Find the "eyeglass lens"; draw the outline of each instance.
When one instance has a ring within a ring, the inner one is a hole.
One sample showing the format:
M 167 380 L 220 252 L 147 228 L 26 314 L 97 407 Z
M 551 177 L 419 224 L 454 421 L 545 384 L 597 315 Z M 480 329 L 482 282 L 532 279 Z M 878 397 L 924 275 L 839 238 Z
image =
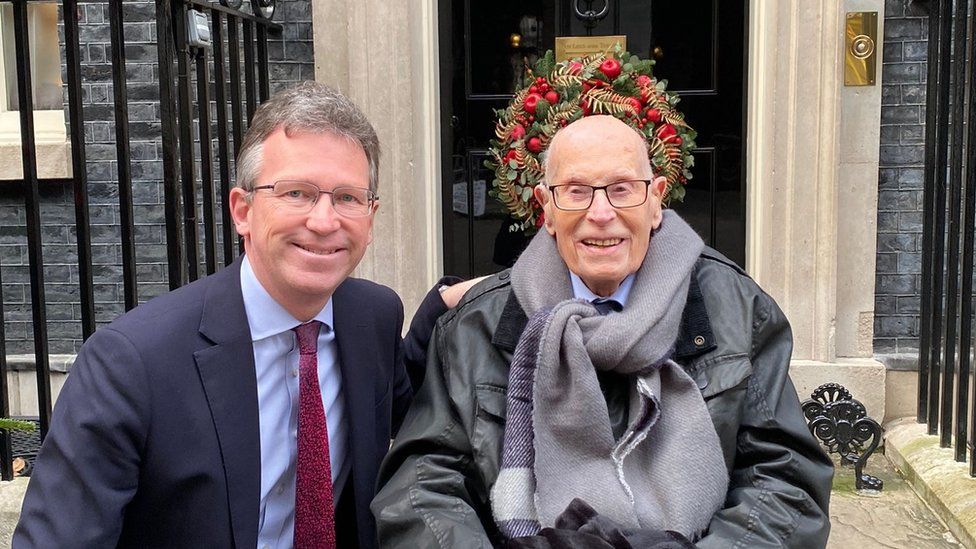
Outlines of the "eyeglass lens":
M 637 206 L 646 201 L 647 183 L 641 180 L 633 181 L 623 181 L 604 186 L 594 186 L 578 184 L 558 185 L 552 188 L 557 206 L 563 209 L 572 210 L 580 210 L 589 208 L 597 190 L 603 190 L 611 206 L 621 208 Z
M 283 204 L 298 211 L 307 212 L 311 210 L 323 194 L 328 194 L 335 209 L 338 213 L 349 216 L 361 216 L 369 214 L 373 201 L 372 193 L 367 189 L 359 187 L 337 187 L 331 191 L 322 191 L 314 184 L 303 181 L 278 181 L 274 185 L 271 193 Z

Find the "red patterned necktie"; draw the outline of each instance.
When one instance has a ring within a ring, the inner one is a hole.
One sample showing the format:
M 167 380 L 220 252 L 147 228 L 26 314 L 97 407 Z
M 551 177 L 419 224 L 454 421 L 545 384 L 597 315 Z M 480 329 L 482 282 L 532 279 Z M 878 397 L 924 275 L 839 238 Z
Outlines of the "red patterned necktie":
M 333 490 L 327 426 L 317 373 L 317 341 L 321 323 L 314 320 L 294 328 L 298 342 L 300 354 L 299 366 L 300 402 L 298 425 L 298 449 L 295 514 L 294 547 L 298 549 L 325 548 L 332 549 L 336 547 L 333 501 Z

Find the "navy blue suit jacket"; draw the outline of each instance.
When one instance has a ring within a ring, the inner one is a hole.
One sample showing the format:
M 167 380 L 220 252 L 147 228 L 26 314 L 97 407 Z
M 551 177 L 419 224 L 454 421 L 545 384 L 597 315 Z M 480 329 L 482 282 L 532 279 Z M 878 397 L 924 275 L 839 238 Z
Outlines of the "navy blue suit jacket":
M 13 547 L 255 547 L 257 540 L 261 473 L 257 389 L 252 346 L 240 286 L 240 259 L 221 271 L 144 304 L 97 331 L 83 346 L 55 406 L 51 429 L 40 451 L 13 541 Z M 378 468 L 413 394 L 402 358 L 402 303 L 391 289 L 363 280 L 347 279 L 333 295 L 335 327 L 349 425 L 351 473 L 337 512 L 337 535 L 346 545 L 375 546 L 375 526 L 368 507 L 374 493 Z

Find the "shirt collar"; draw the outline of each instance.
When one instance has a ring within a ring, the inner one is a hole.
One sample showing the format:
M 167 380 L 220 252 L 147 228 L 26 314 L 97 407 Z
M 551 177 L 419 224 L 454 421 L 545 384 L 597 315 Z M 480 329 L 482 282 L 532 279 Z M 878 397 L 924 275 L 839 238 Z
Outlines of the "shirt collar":
M 252 342 L 260 340 L 292 329 L 302 323 L 285 310 L 266 290 L 254 274 L 246 254 L 241 264 L 241 285 L 244 303 Z M 331 296 L 327 303 L 314 319 L 320 321 L 329 329 L 333 329 L 333 304 Z
M 600 298 L 588 288 L 578 275 L 570 271 L 570 277 L 572 285 L 574 297 L 578 299 L 583 299 L 590 302 Z M 608 299 L 615 300 L 622 306 L 626 306 L 627 299 L 631 290 L 635 276 L 633 272 L 622 281 L 617 289 Z

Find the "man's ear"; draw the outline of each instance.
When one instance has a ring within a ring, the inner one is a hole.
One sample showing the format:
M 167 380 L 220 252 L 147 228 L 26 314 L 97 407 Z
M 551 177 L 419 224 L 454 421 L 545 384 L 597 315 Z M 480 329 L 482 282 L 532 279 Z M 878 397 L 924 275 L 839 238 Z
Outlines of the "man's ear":
M 551 197 L 551 192 L 542 182 L 534 188 L 533 193 L 536 200 L 542 205 L 544 213 L 544 224 L 546 229 L 551 235 L 555 236 L 555 230 L 552 224 L 552 219 L 553 205 Z
M 550 199 L 550 195 L 549 191 L 543 183 L 539 183 L 534 187 L 533 192 L 534 196 L 539 203 L 544 207 L 545 207 Z
M 248 214 L 252 206 L 247 196 L 249 194 L 240 187 L 235 187 L 230 190 L 229 197 L 229 209 L 234 222 L 236 232 L 242 237 L 246 238 L 250 235 Z
M 654 178 L 650 186 L 650 191 L 652 195 L 659 200 L 662 200 L 667 188 L 667 179 L 663 176 L 659 176 Z
M 369 227 L 367 239 L 367 246 L 373 242 L 373 226 L 375 215 L 381 205 L 378 201 L 373 203 L 371 211 L 369 215 L 368 223 Z

